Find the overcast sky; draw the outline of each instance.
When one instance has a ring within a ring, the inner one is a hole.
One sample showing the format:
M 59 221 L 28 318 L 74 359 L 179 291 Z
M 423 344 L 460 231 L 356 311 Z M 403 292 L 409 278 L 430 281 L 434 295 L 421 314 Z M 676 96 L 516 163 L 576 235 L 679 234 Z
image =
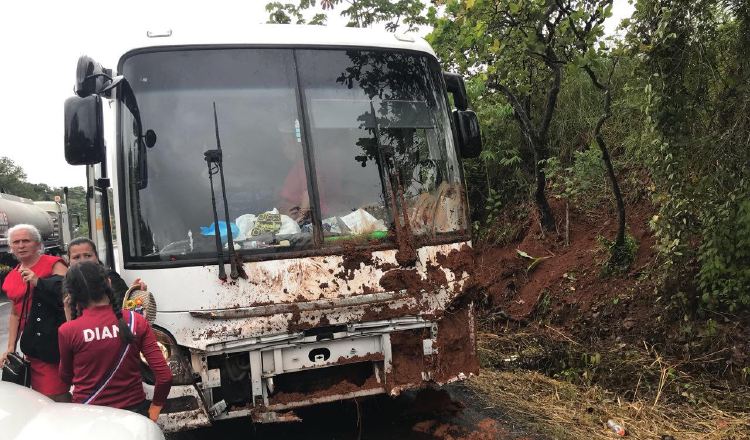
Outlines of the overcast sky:
M 0 79 L 2 103 L 0 113 L 0 156 L 8 156 L 27 173 L 28 181 L 56 186 L 85 186 L 84 168 L 67 165 L 63 153 L 63 103 L 72 93 L 77 58 L 84 53 L 98 59 L 116 59 L 120 56 L 109 53 L 108 47 L 125 45 L 133 33 L 144 33 L 148 30 L 176 29 L 198 27 L 209 29 L 230 26 L 239 28 L 266 22 L 267 16 L 264 7 L 271 0 L 200 0 L 126 0 L 121 2 L 84 0 L 54 1 L 10 1 L 0 3 L 0 33 L 2 64 Z M 610 29 L 623 18 L 630 15 L 632 8 L 625 0 L 615 0 L 614 16 L 607 24 Z M 331 16 L 330 25 L 342 25 L 341 21 Z

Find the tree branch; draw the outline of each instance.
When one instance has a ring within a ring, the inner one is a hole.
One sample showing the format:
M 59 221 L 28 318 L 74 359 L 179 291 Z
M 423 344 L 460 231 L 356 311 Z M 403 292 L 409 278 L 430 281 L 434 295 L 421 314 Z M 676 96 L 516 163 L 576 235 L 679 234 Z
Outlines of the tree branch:
M 543 142 L 546 142 L 547 135 L 552 119 L 556 105 L 557 98 L 559 93 L 562 76 L 561 68 L 557 63 L 547 64 L 553 70 L 553 78 L 552 83 L 548 91 L 544 113 L 539 131 L 539 136 L 542 138 Z
M 526 132 L 527 136 L 536 134 L 531 120 L 523 105 L 515 94 L 505 85 L 501 83 L 495 77 L 488 79 L 488 86 L 494 88 L 499 89 L 507 99 L 517 116 L 521 124 L 523 131 Z

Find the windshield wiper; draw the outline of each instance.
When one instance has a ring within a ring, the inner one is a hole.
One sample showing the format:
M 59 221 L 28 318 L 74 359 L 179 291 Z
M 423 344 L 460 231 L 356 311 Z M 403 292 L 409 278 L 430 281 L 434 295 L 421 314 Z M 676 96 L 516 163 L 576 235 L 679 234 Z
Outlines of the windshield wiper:
M 215 195 L 213 185 L 213 175 L 219 172 L 221 187 L 221 191 L 224 209 L 227 234 L 228 254 L 230 262 L 230 277 L 236 280 L 239 276 L 238 264 L 233 256 L 234 252 L 234 246 L 225 187 L 225 182 L 223 170 L 223 162 L 218 125 L 216 106 L 214 101 L 213 108 L 217 150 L 209 150 L 204 153 L 204 157 L 207 163 L 211 189 L 212 205 L 214 220 L 217 251 L 217 255 L 219 266 L 219 277 L 222 281 L 227 279 L 224 264 L 224 259 L 220 235 L 220 228 L 216 206 Z

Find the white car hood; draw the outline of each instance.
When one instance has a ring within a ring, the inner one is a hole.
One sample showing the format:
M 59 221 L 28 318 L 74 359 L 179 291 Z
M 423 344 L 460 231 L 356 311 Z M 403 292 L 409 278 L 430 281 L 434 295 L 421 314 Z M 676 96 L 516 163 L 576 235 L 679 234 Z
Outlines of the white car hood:
M 129 411 L 99 406 L 68 403 L 57 403 L 38 393 L 27 388 L 5 382 L 0 382 L 0 431 L 4 440 L 35 440 L 53 438 L 57 440 L 103 440 L 133 440 L 137 439 L 156 440 L 163 440 L 164 436 L 159 427 L 147 418 Z

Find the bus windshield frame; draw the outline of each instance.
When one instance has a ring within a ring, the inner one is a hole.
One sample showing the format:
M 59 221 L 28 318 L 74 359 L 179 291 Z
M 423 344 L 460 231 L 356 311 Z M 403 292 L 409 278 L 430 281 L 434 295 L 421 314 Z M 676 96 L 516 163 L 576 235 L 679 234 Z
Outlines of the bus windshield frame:
M 469 240 L 466 194 L 445 86 L 437 60 L 427 53 L 392 49 L 285 47 L 231 47 L 150 48 L 132 51 L 122 57 L 118 69 L 128 80 L 132 94 L 126 99 L 118 90 L 117 145 L 121 238 L 125 267 L 191 266 L 215 262 L 217 232 L 227 256 L 227 229 L 231 227 L 236 249 L 245 261 L 334 254 L 347 245 L 394 249 L 398 234 L 409 234 L 421 245 Z M 204 152 L 217 148 L 217 136 L 222 146 L 226 191 L 223 195 L 215 174 L 213 183 L 219 222 L 211 214 L 211 165 L 204 160 Z M 154 146 L 145 148 L 143 138 L 148 129 L 157 134 Z M 228 225 L 222 214 L 225 196 L 231 219 Z M 214 122 L 213 105 L 218 113 Z

